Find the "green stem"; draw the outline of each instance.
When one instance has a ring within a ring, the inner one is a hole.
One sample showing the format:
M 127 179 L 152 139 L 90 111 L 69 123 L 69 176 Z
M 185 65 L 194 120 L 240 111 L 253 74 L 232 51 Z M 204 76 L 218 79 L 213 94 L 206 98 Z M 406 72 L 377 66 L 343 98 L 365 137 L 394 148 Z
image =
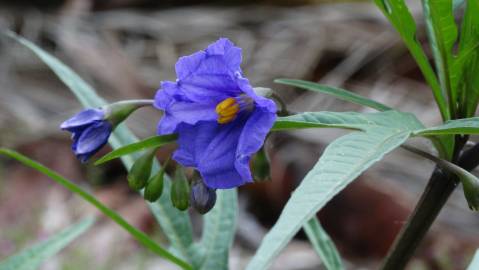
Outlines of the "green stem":
M 414 253 L 417 247 L 426 234 L 439 213 L 458 184 L 459 180 L 454 174 L 447 173 L 436 167 L 417 205 L 413 212 L 397 237 L 385 260 L 381 269 L 386 270 L 397 270 L 404 269 L 409 260 Z M 462 168 L 469 171 L 478 166 L 479 162 L 479 144 L 477 144 L 469 150 L 463 152 L 459 158 L 457 164 Z
M 272 98 L 277 101 L 280 106 L 280 109 L 277 114 L 280 116 L 287 116 L 292 114 L 287 108 L 287 106 L 283 99 L 278 95 L 276 93 L 272 92 L 271 95 Z
M 418 245 L 421 241 L 451 194 L 454 190 L 458 182 L 457 178 L 444 172 L 440 169 L 436 168 L 433 173 L 426 188 L 409 220 L 400 233 L 393 245 L 382 267 L 383 270 L 396 270 L 404 269 L 407 263 L 412 256 Z
M 136 100 L 125 100 L 109 104 L 104 106 L 103 108 L 105 112 L 105 118 L 115 127 L 126 119 L 132 113 L 138 109 L 147 106 L 151 106 L 154 104 L 154 100 L 146 99 L 140 99 Z
M 154 100 L 152 99 L 134 99 L 130 100 L 127 100 L 119 101 L 111 104 L 126 105 L 130 104 L 135 105 L 139 107 L 144 106 L 150 106 L 154 104 Z

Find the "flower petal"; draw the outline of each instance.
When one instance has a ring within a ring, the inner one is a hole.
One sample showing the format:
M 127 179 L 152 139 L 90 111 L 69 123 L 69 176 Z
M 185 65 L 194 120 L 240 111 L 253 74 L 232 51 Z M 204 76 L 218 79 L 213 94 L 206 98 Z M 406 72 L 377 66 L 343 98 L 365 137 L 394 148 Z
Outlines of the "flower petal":
M 99 121 L 86 128 L 80 136 L 76 144 L 76 154 L 85 156 L 88 158 L 99 150 L 103 146 L 106 144 L 111 133 L 112 127 L 110 123 L 106 121 Z
M 173 157 L 176 161 L 185 166 L 197 167 L 197 162 L 201 157 L 197 157 L 197 153 L 201 156 L 201 154 L 207 147 L 210 142 L 215 136 L 216 132 L 217 125 L 213 122 L 202 122 L 195 125 L 183 124 L 178 125 L 178 131 L 179 137 L 177 141 L 179 147 L 174 153 Z
M 235 166 L 235 157 L 238 141 L 244 121 L 235 121 L 227 125 L 221 125 L 216 122 L 210 121 L 202 121 L 194 125 L 182 124 L 178 126 L 179 137 L 178 142 L 179 147 L 172 157 L 178 162 L 184 166 L 196 167 L 200 173 L 206 185 L 212 188 L 221 188 L 219 189 L 232 188 L 246 183 L 237 172 Z
M 161 84 L 161 88 L 156 92 L 155 97 L 154 106 L 159 109 L 164 109 L 171 103 L 177 99 L 181 99 L 182 96 L 181 91 L 178 87 L 176 82 L 166 81 L 162 81 Z
M 206 99 L 213 99 L 218 102 L 228 97 L 235 96 L 241 92 L 235 80 L 235 73 L 241 73 L 240 65 L 241 63 L 241 49 L 234 46 L 232 42 L 227 39 L 223 38 L 210 45 L 207 49 L 179 59 L 175 66 L 178 79 L 178 86 L 186 97 L 192 101 L 197 102 L 202 102 Z
M 215 111 L 216 103 L 203 104 L 199 103 L 183 102 L 175 102 L 168 107 L 168 112 L 173 115 L 177 119 L 182 122 L 189 124 L 195 124 L 199 121 L 203 120 L 204 121 L 214 121 L 219 117 Z
M 238 119 L 226 125 L 214 123 L 215 127 L 211 127 L 208 132 L 215 135 L 204 150 L 200 152 L 196 148 L 197 154 L 197 167 L 205 182 L 209 187 L 223 189 L 237 187 L 247 182 L 251 182 L 251 179 L 242 178 L 235 168 L 236 152 L 239 138 L 241 134 L 245 119 Z
M 206 51 L 208 55 L 219 55 L 224 56 L 225 61 L 227 66 L 233 73 L 240 70 L 240 65 L 242 61 L 242 52 L 241 48 L 235 46 L 229 39 L 225 38 L 220 38 L 219 40 L 212 44 L 207 47 Z
M 200 51 L 193 54 L 186 56 L 184 56 L 180 57 L 175 65 L 175 68 L 178 79 L 181 80 L 188 78 L 191 74 L 195 72 L 203 60 L 207 57 L 206 52 L 202 51 Z
M 178 81 L 178 86 L 187 98 L 192 101 L 201 103 L 207 101 L 217 103 L 229 97 L 235 96 L 241 93 L 240 89 L 233 78 L 227 74 L 198 73 L 195 73 L 186 80 Z M 223 63 L 221 62 L 216 65 L 209 61 L 205 61 L 214 66 L 207 72 L 211 72 L 221 66 Z
M 236 80 L 238 85 L 244 93 L 251 97 L 255 102 L 257 107 L 262 107 L 266 108 L 269 112 L 274 113 L 276 113 L 277 109 L 276 105 L 272 100 L 256 94 L 256 93 L 249 82 L 248 78 L 243 78 L 241 74 L 236 74 Z
M 164 135 L 168 134 L 175 133 L 178 125 L 180 122 L 175 117 L 171 115 L 167 112 L 165 112 L 163 116 L 159 122 L 157 128 L 157 134 L 160 135 Z
M 235 160 L 235 167 L 244 181 L 251 181 L 252 179 L 249 163 L 251 156 L 259 150 L 263 144 L 266 136 L 275 122 L 276 114 L 271 112 L 266 108 L 257 107 L 245 123 L 240 136 L 239 137 Z
M 72 131 L 72 132 L 83 128 L 87 125 L 93 122 L 103 120 L 104 116 L 104 111 L 100 109 L 86 109 L 73 116 L 73 117 L 67 120 L 60 125 L 60 128 L 64 130 Z
M 168 134 L 176 132 L 177 126 L 181 123 L 191 124 L 191 125 L 195 124 L 199 121 L 217 121 L 218 116 L 215 110 L 216 104 L 207 104 L 187 102 L 174 102 L 169 105 L 166 109 L 166 111 L 158 126 L 158 134 Z

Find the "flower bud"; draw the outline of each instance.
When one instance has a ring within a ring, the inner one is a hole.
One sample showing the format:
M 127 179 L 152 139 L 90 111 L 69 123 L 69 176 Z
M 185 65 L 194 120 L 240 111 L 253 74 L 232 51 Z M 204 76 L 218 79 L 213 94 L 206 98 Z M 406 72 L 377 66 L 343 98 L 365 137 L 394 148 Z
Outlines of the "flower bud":
M 479 184 L 478 179 L 471 175 L 471 177 L 461 177 L 461 181 L 463 185 L 463 189 L 465 197 L 468 203 L 469 208 L 472 210 L 478 211 L 479 209 Z
M 202 180 L 199 180 L 194 183 L 191 188 L 190 198 L 192 206 L 201 214 L 205 214 L 211 210 L 214 206 L 216 202 L 216 190 L 208 187 L 204 184 Z
M 72 150 L 81 162 L 85 162 L 93 155 L 101 149 L 107 142 L 112 132 L 118 124 L 124 120 L 134 111 L 142 106 L 151 105 L 153 101 L 143 100 L 132 100 L 130 101 L 123 101 L 107 105 L 101 108 L 84 110 L 62 123 L 60 127 L 62 130 L 66 130 L 72 133 L 72 141 L 73 139 Z
M 270 180 L 270 164 L 269 159 L 265 150 L 263 146 L 257 153 L 254 158 L 252 162 L 252 169 L 254 177 L 255 182 L 260 182 L 268 180 Z
M 169 158 L 159 172 L 149 179 L 144 191 L 144 198 L 150 202 L 154 202 L 158 200 L 161 196 L 163 190 L 163 186 L 165 169 L 169 161 Z
M 135 161 L 129 172 L 128 177 L 128 183 L 131 188 L 138 191 L 145 187 L 147 182 L 150 177 L 153 159 L 155 155 L 156 149 L 157 148 L 149 150 L 143 155 Z
M 187 179 L 185 175 L 182 167 L 178 167 L 175 173 L 175 177 L 171 186 L 171 199 L 173 206 L 182 211 L 186 210 L 189 206 L 190 187 Z
M 62 123 L 60 127 L 62 130 L 66 130 L 72 133 L 72 141 L 73 139 L 72 150 L 81 162 L 86 162 L 91 156 L 97 152 L 106 144 L 113 129 L 113 127 L 110 122 L 106 121 L 104 109 L 88 109 L 82 111 L 71 118 Z

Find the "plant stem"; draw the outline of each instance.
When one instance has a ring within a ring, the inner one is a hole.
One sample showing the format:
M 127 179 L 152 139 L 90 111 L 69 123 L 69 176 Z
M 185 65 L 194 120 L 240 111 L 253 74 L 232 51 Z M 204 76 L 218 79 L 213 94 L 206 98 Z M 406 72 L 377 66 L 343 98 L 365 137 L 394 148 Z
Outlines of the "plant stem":
M 272 92 L 271 97 L 279 103 L 280 107 L 280 109 L 277 114 L 280 116 L 287 116 L 292 114 L 287 108 L 287 106 L 283 99 L 278 95 L 276 93 Z
M 389 270 L 404 269 L 406 265 L 416 248 L 423 238 L 449 197 L 456 187 L 458 182 L 457 178 L 447 173 L 436 167 L 416 207 L 405 225 L 396 239 L 382 267 L 383 270 Z
M 151 106 L 154 104 L 154 100 L 152 99 L 133 99 L 129 100 L 124 100 L 116 102 L 113 104 L 118 104 L 125 105 L 130 104 L 138 106 Z
M 407 223 L 402 229 L 395 241 L 386 258 L 381 269 L 388 270 L 404 269 L 409 260 L 441 210 L 459 182 L 457 177 L 436 167 L 431 176 L 427 186 L 413 212 L 409 218 Z M 457 164 L 464 169 L 469 171 L 475 168 L 479 163 L 479 144 L 477 144 L 469 150 L 463 152 L 458 159 Z

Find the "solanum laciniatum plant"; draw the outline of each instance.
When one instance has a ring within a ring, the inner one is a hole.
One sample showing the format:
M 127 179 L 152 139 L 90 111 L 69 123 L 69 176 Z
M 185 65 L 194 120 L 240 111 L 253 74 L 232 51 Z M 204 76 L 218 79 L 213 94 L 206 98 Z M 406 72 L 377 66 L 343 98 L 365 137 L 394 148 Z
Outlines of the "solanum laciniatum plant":
M 479 209 L 479 180 L 469 172 L 479 165 L 479 146 L 468 135 L 479 134 L 479 117 L 474 117 L 479 100 L 479 1 L 422 0 L 429 50 L 417 41 L 417 24 L 403 0 L 374 0 L 376 4 L 400 35 L 433 93 L 443 124 L 427 128 L 411 113 L 398 111 L 391 107 L 343 89 L 295 79 L 277 79 L 277 83 L 329 95 L 376 110 L 372 113 L 346 112 L 290 112 L 285 102 L 279 99 L 274 90 L 251 85 L 241 68 L 242 50 L 227 38 L 214 39 L 206 49 L 179 58 L 175 66 L 177 81 L 163 81 L 150 99 L 120 101 L 109 104 L 96 94 L 95 90 L 64 64 L 35 45 L 11 32 L 4 32 L 6 36 L 24 45 L 44 61 L 77 97 L 85 109 L 61 124 L 60 128 L 72 134 L 72 151 L 82 163 L 97 158 L 95 154 L 108 142 L 115 150 L 96 160 L 97 166 L 120 157 L 128 171 L 128 185 L 144 198 L 168 239 L 171 248 L 161 246 L 78 186 L 42 165 L 14 151 L 1 148 L 0 153 L 15 159 L 43 173 L 83 198 L 120 225 L 149 250 L 184 269 L 227 269 L 229 253 L 233 240 L 237 215 L 237 187 L 248 184 L 253 186 L 256 173 L 251 172 L 254 157 L 267 168 L 268 157 L 262 148 L 269 133 L 302 129 L 341 128 L 349 130 L 348 134 L 338 138 L 329 144 L 318 161 L 291 195 L 278 220 L 262 241 L 247 269 L 267 269 L 273 260 L 299 230 L 303 229 L 327 269 L 345 269 L 338 252 L 316 218 L 316 214 L 330 200 L 363 172 L 399 146 L 437 164 L 416 207 L 384 260 L 382 269 L 403 269 L 454 189 L 462 184 L 465 201 L 471 210 Z M 92 220 L 86 220 L 23 253 L 11 257 L 0 264 L 0 269 L 16 269 L 20 265 L 33 269 L 44 259 L 52 255 L 91 225 Z M 145 107 L 155 107 L 158 113 L 157 133 L 140 141 L 121 123 L 137 110 Z M 200 241 L 194 239 L 188 211 L 189 207 L 204 215 L 204 227 Z M 175 143 L 176 149 L 165 165 L 156 161 L 156 152 L 162 146 Z M 410 146 L 407 142 L 411 137 L 422 137 L 424 142 L 430 142 L 434 149 Z M 475 261 L 470 269 L 479 269 Z

